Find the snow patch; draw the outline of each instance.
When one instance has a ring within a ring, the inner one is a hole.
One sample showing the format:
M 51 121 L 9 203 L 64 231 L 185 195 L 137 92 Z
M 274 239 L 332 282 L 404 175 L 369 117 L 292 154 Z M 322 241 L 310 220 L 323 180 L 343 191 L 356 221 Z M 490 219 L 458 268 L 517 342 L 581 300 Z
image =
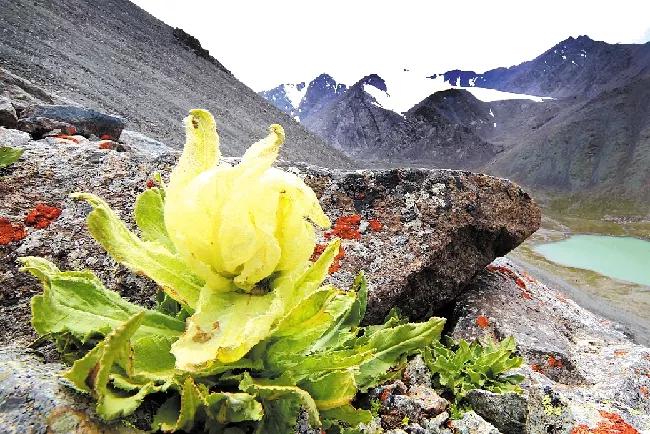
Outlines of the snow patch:
M 284 84 L 283 87 L 284 92 L 291 104 L 294 110 L 298 108 L 307 90 L 307 87 L 304 82 L 296 84 Z
M 497 125 L 496 121 L 494 124 L 493 122 L 493 126 L 495 129 Z
M 470 87 L 460 87 L 458 79 L 455 86 L 445 81 L 442 74 L 433 79 L 429 78 L 431 73 L 399 70 L 386 72 L 379 74 L 386 82 L 387 92 L 382 91 L 370 85 L 364 85 L 363 90 L 373 97 L 378 106 L 399 114 L 404 113 L 429 96 L 437 92 L 452 89 L 462 89 L 469 92 L 478 99 L 485 102 L 490 102 L 502 100 L 523 99 L 538 102 L 549 100 L 554 98 L 499 91 L 494 89 L 489 89 L 476 86 L 473 80 L 469 82 Z
M 494 117 L 494 114 L 491 108 L 490 109 L 489 113 L 490 115 L 490 116 Z

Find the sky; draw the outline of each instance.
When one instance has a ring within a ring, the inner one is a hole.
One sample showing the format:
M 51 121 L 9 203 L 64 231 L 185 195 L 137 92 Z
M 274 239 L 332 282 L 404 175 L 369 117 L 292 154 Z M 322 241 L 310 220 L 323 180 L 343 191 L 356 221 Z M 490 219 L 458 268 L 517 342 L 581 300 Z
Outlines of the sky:
M 454 69 L 467 69 L 479 72 L 501 66 L 511 66 L 533 58 L 564 39 L 585 34 L 593 39 L 614 43 L 642 43 L 650 40 L 650 0 L 562 0 L 528 1 L 524 0 L 436 1 L 330 0 L 326 2 L 303 0 L 252 1 L 248 0 L 215 1 L 203 0 L 131 0 L 172 27 L 180 27 L 200 40 L 203 46 L 239 79 L 256 91 L 269 89 L 279 84 L 309 81 L 325 71 L 341 83 L 352 84 L 367 74 L 408 69 L 428 75 Z

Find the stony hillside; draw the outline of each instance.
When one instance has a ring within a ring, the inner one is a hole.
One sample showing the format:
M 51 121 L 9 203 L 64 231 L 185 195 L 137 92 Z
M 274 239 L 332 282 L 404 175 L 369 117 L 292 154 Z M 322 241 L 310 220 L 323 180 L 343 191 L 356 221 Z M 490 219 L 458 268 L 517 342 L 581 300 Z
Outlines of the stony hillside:
M 287 143 L 283 152 L 285 158 L 334 166 L 349 165 L 348 160 L 236 79 L 223 65 L 209 55 L 193 37 L 156 19 L 127 0 L 16 0 L 0 0 L 0 26 L 2 33 L 0 44 L 0 66 L 16 76 L 30 81 L 56 97 L 88 107 L 124 116 L 128 129 L 140 131 L 175 147 L 183 143 L 178 123 L 191 107 L 209 108 L 218 120 L 224 150 L 227 155 L 240 155 L 250 143 L 264 135 L 266 126 L 272 123 L 282 123 L 287 133 Z M 6 84 L 0 83 L 0 93 L 4 93 Z

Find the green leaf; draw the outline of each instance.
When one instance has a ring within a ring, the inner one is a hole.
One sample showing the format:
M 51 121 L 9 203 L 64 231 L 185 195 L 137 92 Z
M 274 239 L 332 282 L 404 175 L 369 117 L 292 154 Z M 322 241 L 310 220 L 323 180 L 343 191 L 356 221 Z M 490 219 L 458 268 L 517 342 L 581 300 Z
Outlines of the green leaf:
M 143 273 L 160 285 L 162 289 L 174 299 L 184 305 L 195 308 L 203 282 L 191 272 L 183 261 L 158 242 L 144 241 L 131 232 L 103 200 L 95 195 L 87 193 L 75 193 L 70 196 L 75 199 L 87 201 L 94 208 L 87 218 L 88 229 L 92 235 L 115 260 L 137 273 Z
M 0 147 L 0 168 L 7 167 L 16 162 L 22 155 L 25 150 L 17 148 L 9 147 Z
M 147 395 L 161 389 L 152 382 L 146 383 L 134 395 L 129 395 L 111 388 L 109 384 L 111 373 L 116 369 L 127 374 L 133 373 L 133 360 L 130 339 L 142 324 L 144 317 L 144 312 L 139 312 L 114 330 L 90 352 L 83 358 L 74 363 L 71 369 L 65 373 L 64 377 L 72 382 L 76 388 L 82 391 L 91 392 L 97 400 L 96 412 L 105 420 L 112 420 L 133 413 Z
M 286 383 L 281 380 L 272 380 L 254 379 L 245 372 L 244 377 L 239 386 L 240 390 L 254 395 L 261 400 L 264 410 L 264 418 L 257 428 L 256 433 L 292 434 L 296 423 L 298 412 L 303 407 L 307 412 L 311 426 L 320 426 L 321 424 L 316 404 L 308 392 L 298 387 Z
M 331 423 L 335 423 L 342 421 L 354 427 L 361 423 L 369 423 L 373 418 L 372 414 L 369 410 L 357 409 L 350 405 L 345 405 L 327 410 L 320 410 L 321 418 Z M 324 423 L 324 425 L 328 425 L 330 423 Z
M 156 242 L 163 246 L 172 253 L 176 251 L 175 247 L 167 232 L 164 221 L 164 203 L 161 189 L 157 188 L 151 188 L 146 190 L 138 196 L 135 203 L 134 214 L 136 223 L 140 231 L 142 238 L 146 241 Z
M 328 410 L 350 404 L 356 395 L 357 389 L 354 372 L 349 370 L 345 371 L 337 371 L 331 372 L 313 380 L 306 380 L 299 383 L 299 386 L 310 394 L 319 410 Z
M 43 258 L 24 257 L 19 259 L 23 266 L 20 270 L 30 272 L 42 282 L 44 289 L 43 294 L 32 297 L 32 326 L 41 335 L 53 335 L 69 333 L 84 343 L 94 336 L 105 336 L 128 319 L 139 313 L 143 314 L 142 326 L 136 331 L 136 337 L 154 335 L 176 339 L 184 330 L 184 323 L 175 319 L 155 311 L 151 311 L 122 299 L 117 292 L 107 290 L 91 271 L 69 272 L 62 272 L 53 264 Z
M 433 317 L 426 322 L 420 323 L 409 323 L 377 330 L 366 339 L 360 339 L 358 344 L 369 347 L 373 352 L 373 357 L 360 365 L 356 378 L 360 391 L 365 391 L 378 384 L 378 380 L 393 367 L 398 364 L 407 356 L 439 339 L 445 322 L 443 318 Z

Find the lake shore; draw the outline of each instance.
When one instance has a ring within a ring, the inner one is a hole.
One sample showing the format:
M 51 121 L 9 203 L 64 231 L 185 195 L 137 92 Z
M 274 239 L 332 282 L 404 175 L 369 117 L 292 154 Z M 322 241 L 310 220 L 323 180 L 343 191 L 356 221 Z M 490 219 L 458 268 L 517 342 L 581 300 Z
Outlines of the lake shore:
M 602 235 L 632 235 L 618 230 L 599 231 L 595 230 L 581 232 L 586 227 L 581 224 L 569 226 L 554 219 L 544 216 L 542 222 L 542 227 L 523 244 L 506 256 L 527 270 L 537 279 L 549 287 L 560 291 L 586 309 L 621 325 L 626 334 L 638 344 L 650 346 L 650 286 L 632 283 L 608 277 L 593 271 L 564 266 L 549 260 L 535 250 L 536 245 L 565 239 L 574 234 L 587 232 Z

